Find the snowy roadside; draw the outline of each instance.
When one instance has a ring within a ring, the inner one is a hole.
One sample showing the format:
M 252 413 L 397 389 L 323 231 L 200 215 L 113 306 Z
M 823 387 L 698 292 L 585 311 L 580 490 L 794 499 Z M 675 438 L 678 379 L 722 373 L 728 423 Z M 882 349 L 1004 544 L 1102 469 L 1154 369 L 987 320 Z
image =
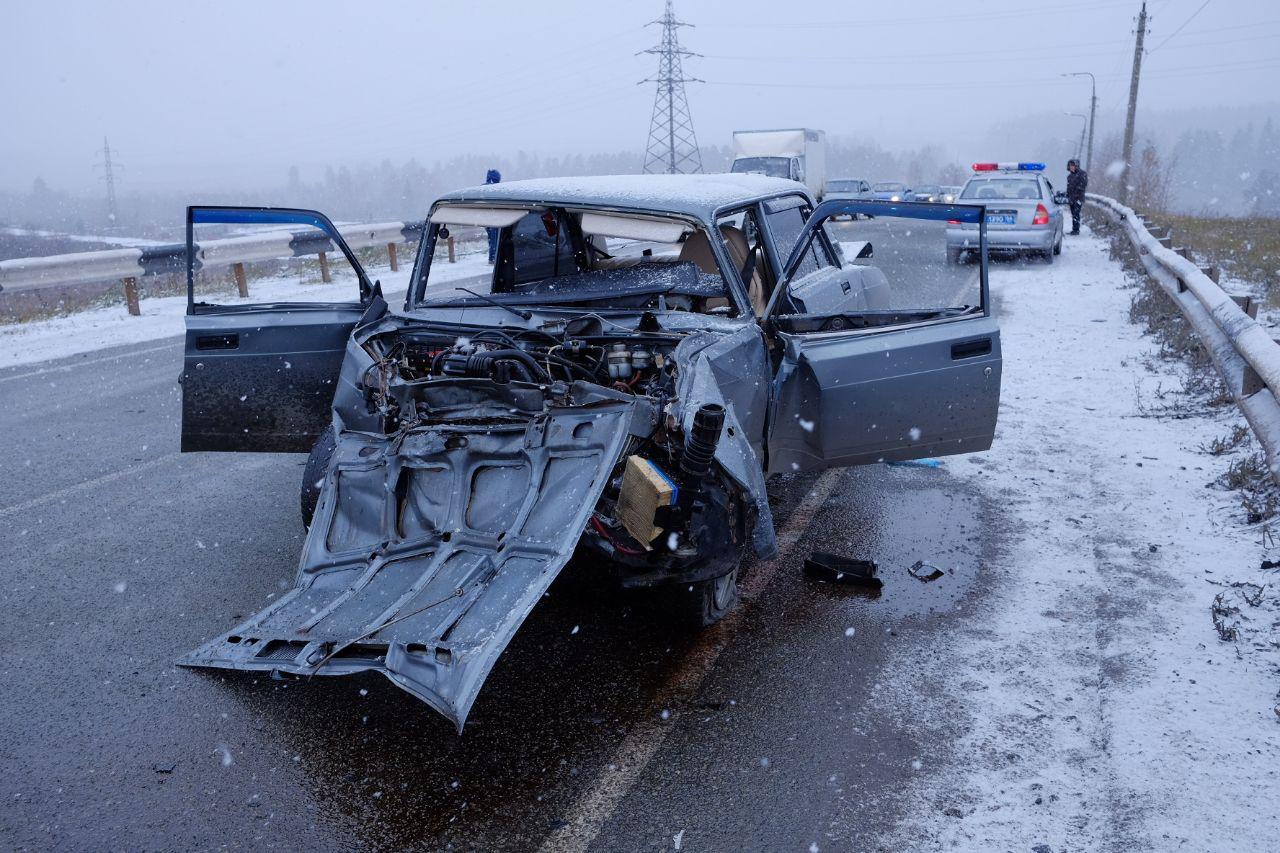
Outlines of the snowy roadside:
M 1265 554 L 1258 531 L 1245 528 L 1235 496 L 1206 487 L 1227 463 L 1200 450 L 1242 420 L 1234 410 L 1162 418 L 1160 398 L 1181 385 L 1173 366 L 1154 360 L 1155 348 L 1127 318 L 1132 289 L 1100 238 L 1071 238 L 1056 266 L 996 267 L 990 280 L 1001 301 L 1004 381 L 996 444 L 988 453 L 946 461 L 946 469 L 986 493 L 1013 521 L 985 578 L 989 589 L 946 649 L 902 647 L 891 664 L 874 711 L 913 721 L 919 743 L 937 744 L 938 754 L 920 756 L 922 775 L 901 806 L 904 818 L 886 849 L 1061 850 L 1274 850 L 1280 818 L 1280 728 L 1276 708 L 1280 636 L 1273 596 L 1259 608 L 1240 601 L 1240 617 L 1250 622 L 1234 643 L 1220 640 L 1209 615 L 1215 594 L 1252 594 L 1231 581 L 1280 584 L 1280 572 L 1257 569 Z
M 129 316 L 123 303 L 46 320 L 0 325 L 0 367 L 36 363 L 121 345 L 157 340 L 183 334 L 187 301 L 185 295 L 142 299 L 140 317 Z M 256 280 L 250 283 L 250 298 L 244 299 L 227 295 L 217 298 L 221 305 L 249 304 L 277 299 L 297 299 L 300 286 L 290 280 Z M 355 299 L 357 292 L 353 277 L 336 277 L 330 284 L 305 284 L 306 298 L 311 301 L 346 301 Z M 393 274 L 387 266 L 371 267 L 366 270 L 370 278 L 381 281 L 384 292 L 393 306 L 403 297 L 411 270 L 409 264 L 404 264 Z M 457 280 L 480 272 L 486 265 L 483 255 L 464 255 L 453 266 L 445 263 L 433 268 L 432 283 Z

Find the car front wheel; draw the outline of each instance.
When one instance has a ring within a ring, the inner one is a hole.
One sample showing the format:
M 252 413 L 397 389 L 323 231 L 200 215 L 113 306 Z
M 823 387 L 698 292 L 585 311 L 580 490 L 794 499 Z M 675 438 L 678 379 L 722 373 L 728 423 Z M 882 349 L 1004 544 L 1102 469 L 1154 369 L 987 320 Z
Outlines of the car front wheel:
M 333 431 L 330 427 L 323 433 L 311 450 L 304 471 L 300 499 L 301 517 L 305 528 L 310 528 L 317 505 L 323 480 L 327 473 L 331 458 L 336 448 Z
M 739 600 L 738 570 L 736 566 L 731 572 L 720 577 L 697 582 L 679 589 L 676 599 L 680 614 L 681 621 L 693 628 L 706 628 L 719 621 L 730 612 Z

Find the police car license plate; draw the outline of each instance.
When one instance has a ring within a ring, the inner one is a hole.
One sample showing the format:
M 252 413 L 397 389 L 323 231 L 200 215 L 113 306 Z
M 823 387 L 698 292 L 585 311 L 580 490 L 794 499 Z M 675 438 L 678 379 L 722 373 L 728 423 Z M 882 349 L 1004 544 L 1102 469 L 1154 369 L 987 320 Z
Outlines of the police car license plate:
M 1016 224 L 1016 213 L 988 213 L 986 217 L 986 221 L 988 225 L 1012 225 Z

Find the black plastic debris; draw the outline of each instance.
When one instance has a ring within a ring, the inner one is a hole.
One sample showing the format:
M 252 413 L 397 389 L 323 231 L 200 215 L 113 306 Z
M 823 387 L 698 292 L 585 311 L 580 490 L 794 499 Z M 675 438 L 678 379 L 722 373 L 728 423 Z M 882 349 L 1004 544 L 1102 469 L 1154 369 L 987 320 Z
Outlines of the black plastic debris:
M 922 561 L 918 561 L 907 569 L 911 575 L 922 582 L 931 582 L 940 578 L 946 574 L 944 570 L 932 564 Z
M 804 570 L 807 576 L 813 579 L 827 582 L 854 585 L 878 589 L 882 586 L 882 582 L 877 576 L 878 566 L 874 561 L 840 556 L 831 553 L 814 551 L 804 562 Z
M 1280 569 L 1280 560 L 1263 560 L 1260 565 L 1260 569 L 1263 570 Z

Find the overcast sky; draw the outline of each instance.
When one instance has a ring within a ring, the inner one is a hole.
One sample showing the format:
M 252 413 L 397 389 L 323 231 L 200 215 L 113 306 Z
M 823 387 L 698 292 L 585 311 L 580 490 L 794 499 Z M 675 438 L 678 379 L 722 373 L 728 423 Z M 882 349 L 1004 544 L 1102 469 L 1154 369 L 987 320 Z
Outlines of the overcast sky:
M 656 69 L 656 57 L 635 53 L 657 43 L 661 0 L 621 3 L 573 0 L 510 3 L 330 2 L 19 0 L 6 6 L 0 42 L 0 186 L 25 189 L 37 175 L 55 187 L 77 191 L 95 184 L 104 134 L 125 165 L 120 184 L 125 191 L 280 185 L 292 163 L 311 179 L 326 165 L 416 158 L 425 163 L 465 152 L 640 150 L 647 135 L 654 86 L 636 84 Z M 1062 72 L 1091 71 L 1097 76 L 1101 126 L 1124 109 L 1138 0 L 983 2 L 792 2 L 677 0 L 676 14 L 697 26 L 680 31 L 685 46 L 705 56 L 688 60 L 685 73 L 707 81 L 688 87 L 699 142 L 725 145 L 733 128 L 806 126 L 875 139 L 890 148 L 936 143 L 964 158 L 993 125 L 1031 113 L 1087 111 L 1088 79 L 1059 77 Z M 1262 0 L 1154 0 L 1140 99 L 1144 109 L 1275 103 L 1280 86 L 1280 3 Z

